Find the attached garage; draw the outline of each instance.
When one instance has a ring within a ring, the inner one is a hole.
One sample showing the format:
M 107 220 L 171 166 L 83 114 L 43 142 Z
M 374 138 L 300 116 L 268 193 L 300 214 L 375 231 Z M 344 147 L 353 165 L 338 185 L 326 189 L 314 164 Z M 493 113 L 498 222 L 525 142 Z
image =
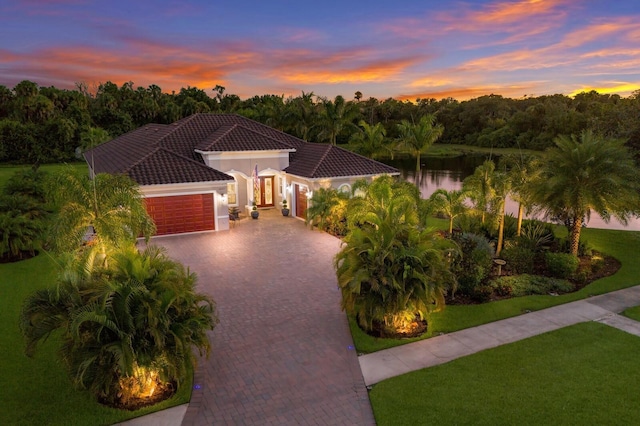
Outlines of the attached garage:
M 157 235 L 162 235 L 215 230 L 214 207 L 213 198 L 215 194 L 209 193 L 204 194 L 181 195 L 175 196 L 162 196 L 145 198 L 145 202 L 148 213 L 155 222 L 157 230 Z

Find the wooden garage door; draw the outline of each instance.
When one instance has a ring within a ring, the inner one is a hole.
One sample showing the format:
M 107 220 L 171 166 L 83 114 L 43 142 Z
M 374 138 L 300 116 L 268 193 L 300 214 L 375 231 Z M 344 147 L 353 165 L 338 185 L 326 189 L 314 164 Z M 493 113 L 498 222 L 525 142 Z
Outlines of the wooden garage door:
M 194 195 L 187 195 L 145 198 L 145 202 L 147 211 L 156 224 L 157 231 L 157 235 L 161 235 L 213 230 L 215 226 L 214 217 L 213 198 L 213 194 L 198 194 Z

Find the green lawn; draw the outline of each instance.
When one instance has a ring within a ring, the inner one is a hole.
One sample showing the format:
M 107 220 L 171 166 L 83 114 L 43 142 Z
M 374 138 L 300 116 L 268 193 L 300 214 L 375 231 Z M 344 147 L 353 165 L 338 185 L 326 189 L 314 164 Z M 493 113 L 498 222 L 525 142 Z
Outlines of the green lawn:
M 130 412 L 107 408 L 95 402 L 87 392 L 74 389 L 57 356 L 58 339 L 54 336 L 41 346 L 33 359 L 26 357 L 23 351 L 24 345 L 18 326 L 19 312 L 24 299 L 35 290 L 51 284 L 54 280 L 56 268 L 52 259 L 47 254 L 42 254 L 33 259 L 10 264 L 0 264 L 0 351 L 2 358 L 0 365 L 0 425 L 107 425 L 154 411 L 187 402 L 190 398 L 191 380 L 185 383 L 178 395 L 158 406 L 148 409 Z
M 438 366 L 392 378 L 375 385 L 370 393 L 370 397 L 378 425 L 445 425 L 462 424 L 485 425 L 566 425 L 640 424 L 640 395 L 637 391 L 637 379 L 640 375 L 640 364 L 637 359 L 640 348 L 640 338 L 599 323 L 591 322 L 580 324 L 472 355 Z
M 529 296 L 476 305 L 457 305 L 447 306 L 443 311 L 432 314 L 429 320 L 429 332 L 421 338 L 427 338 L 437 334 L 451 332 L 519 315 L 528 311 L 534 311 L 604 293 L 640 284 L 640 262 L 636 261 L 640 250 L 640 232 L 596 229 L 585 229 L 582 236 L 594 249 L 617 258 L 623 266 L 615 275 L 598 280 L 590 284 L 578 292 L 557 296 Z M 374 338 L 361 331 L 355 322 L 351 321 L 351 329 L 357 351 L 361 353 L 369 353 L 421 339 L 404 340 L 384 339 Z M 567 231 L 563 228 L 559 228 L 560 232 Z
M 636 306 L 636 307 L 629 308 L 622 312 L 622 316 L 623 315 L 631 319 L 638 321 L 640 321 L 640 306 Z
M 35 258 L 11 264 L 0 264 L 0 351 L 2 358 L 0 365 L 0 425 L 107 425 L 154 411 L 187 402 L 190 398 L 191 380 L 181 388 L 181 392 L 170 400 L 150 409 L 129 412 L 107 408 L 95 402 L 87 392 L 74 389 L 65 371 L 59 361 L 56 353 L 59 340 L 54 336 L 41 346 L 33 359 L 26 357 L 23 352 L 24 344 L 18 326 L 19 312 L 24 299 L 35 290 L 51 284 L 54 280 L 56 268 L 52 259 L 44 253 Z
M 31 166 L 25 165 L 21 166 L 7 165 L 0 165 L 0 188 L 4 187 L 4 186 L 7 181 L 16 171 L 29 168 Z M 53 172 L 67 166 L 67 164 L 49 164 L 40 166 L 40 169 L 49 172 Z M 82 170 L 88 170 L 88 165 L 84 162 L 78 162 L 76 163 L 70 163 L 73 167 Z
M 437 143 L 428 148 L 424 155 L 432 157 L 455 157 L 470 154 L 489 154 L 498 155 L 523 154 L 534 154 L 539 155 L 541 151 L 528 150 L 515 148 L 492 148 L 478 147 L 466 145 L 450 144 L 439 144 Z

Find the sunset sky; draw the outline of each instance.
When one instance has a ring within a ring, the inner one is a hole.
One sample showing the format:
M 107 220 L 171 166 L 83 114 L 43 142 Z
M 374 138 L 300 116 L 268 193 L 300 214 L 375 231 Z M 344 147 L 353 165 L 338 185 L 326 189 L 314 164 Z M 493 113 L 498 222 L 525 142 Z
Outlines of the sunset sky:
M 340 94 L 350 99 L 357 90 L 367 97 L 408 99 L 452 97 L 461 100 L 492 93 L 514 98 L 559 93 L 569 95 L 589 90 L 626 96 L 640 88 L 640 0 L 502 0 L 430 1 L 326 0 L 320 1 L 290 0 L 163 0 L 95 1 L 73 0 L 3 0 L 0 4 L 0 84 L 11 88 L 26 78 L 46 87 L 73 88 L 76 82 L 86 82 L 90 88 L 108 80 L 118 84 L 132 80 L 136 86 L 158 85 L 166 92 L 193 85 L 211 94 L 216 83 L 242 98 L 265 94 L 299 95 L 302 91 L 330 97 Z

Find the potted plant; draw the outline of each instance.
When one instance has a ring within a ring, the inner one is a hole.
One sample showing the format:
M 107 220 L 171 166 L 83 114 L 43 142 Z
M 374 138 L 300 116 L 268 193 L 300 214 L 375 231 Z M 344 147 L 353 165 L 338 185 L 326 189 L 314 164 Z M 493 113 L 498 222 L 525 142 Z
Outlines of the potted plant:
M 233 206 L 229 208 L 229 215 L 234 217 L 235 219 L 239 219 L 239 211 L 238 207 L 234 206 Z
M 281 211 L 283 216 L 288 216 L 290 211 L 287 205 L 287 200 L 285 199 L 283 199 L 282 203 L 282 207 Z
M 252 203 L 252 207 L 251 216 L 253 219 L 257 219 L 259 215 L 259 211 L 257 209 L 256 203 L 254 200 Z

